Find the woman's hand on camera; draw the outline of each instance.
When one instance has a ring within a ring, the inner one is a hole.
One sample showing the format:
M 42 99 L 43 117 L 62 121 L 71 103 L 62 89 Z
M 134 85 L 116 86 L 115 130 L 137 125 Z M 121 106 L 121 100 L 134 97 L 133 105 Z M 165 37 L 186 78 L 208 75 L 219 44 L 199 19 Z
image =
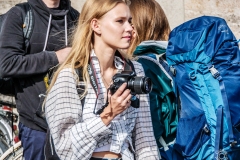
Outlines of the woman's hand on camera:
M 131 96 L 132 98 L 131 91 L 128 89 L 126 89 L 127 85 L 127 83 L 123 83 L 116 92 L 112 95 L 111 96 L 110 91 L 108 94 L 109 104 L 100 115 L 100 116 L 105 124 L 108 125 L 114 117 L 121 113 L 125 110 L 131 105 L 131 100 L 130 102 Z
M 127 83 L 123 83 L 125 84 L 122 84 L 116 92 L 112 95 L 108 95 L 110 100 L 109 102 L 112 109 L 113 114 L 116 116 L 121 113 L 130 106 L 131 102 L 130 100 L 132 95 L 131 96 L 131 91 L 128 89 L 126 89 L 127 85 Z

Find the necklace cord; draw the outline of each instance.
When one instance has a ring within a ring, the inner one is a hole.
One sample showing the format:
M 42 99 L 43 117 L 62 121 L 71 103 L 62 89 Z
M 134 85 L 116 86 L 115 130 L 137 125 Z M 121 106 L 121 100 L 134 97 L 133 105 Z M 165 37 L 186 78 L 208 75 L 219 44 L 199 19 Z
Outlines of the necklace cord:
M 105 88 L 109 88 L 112 81 L 111 79 L 110 85 L 108 82 L 107 82 L 102 73 L 103 72 L 99 72 L 101 73 L 101 76 L 104 82 L 106 83 L 107 87 Z M 114 74 L 114 70 L 116 69 L 112 69 L 113 71 L 112 73 Z

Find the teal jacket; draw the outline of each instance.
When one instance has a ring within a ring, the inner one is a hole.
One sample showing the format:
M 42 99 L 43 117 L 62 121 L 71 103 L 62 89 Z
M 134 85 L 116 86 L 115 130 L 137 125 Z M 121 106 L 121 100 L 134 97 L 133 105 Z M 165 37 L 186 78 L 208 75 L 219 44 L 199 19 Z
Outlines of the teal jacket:
M 134 56 L 138 62 L 142 64 L 144 70 L 147 77 L 151 78 L 153 85 L 152 90 L 150 94 L 150 105 L 154 134 L 159 148 L 163 146 L 159 142 L 161 135 L 162 137 L 168 145 L 171 141 L 172 143 L 176 137 L 176 133 L 178 118 L 177 109 L 174 92 L 173 91 L 172 78 L 159 62 L 159 60 L 166 64 L 167 64 L 164 57 L 166 52 L 167 42 L 161 41 L 144 41 L 138 46 L 134 52 Z

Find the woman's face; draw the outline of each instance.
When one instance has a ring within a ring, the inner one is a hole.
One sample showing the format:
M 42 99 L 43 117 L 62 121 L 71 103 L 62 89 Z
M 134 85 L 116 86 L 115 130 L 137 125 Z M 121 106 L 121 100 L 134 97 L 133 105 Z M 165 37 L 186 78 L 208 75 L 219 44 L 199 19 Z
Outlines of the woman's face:
M 133 29 L 131 23 L 131 17 L 129 8 L 126 4 L 120 3 L 108 12 L 100 19 L 98 20 L 99 24 L 100 34 L 100 38 L 105 45 L 115 49 L 120 49 L 118 48 L 124 49 L 129 48 L 132 37 L 132 31 Z

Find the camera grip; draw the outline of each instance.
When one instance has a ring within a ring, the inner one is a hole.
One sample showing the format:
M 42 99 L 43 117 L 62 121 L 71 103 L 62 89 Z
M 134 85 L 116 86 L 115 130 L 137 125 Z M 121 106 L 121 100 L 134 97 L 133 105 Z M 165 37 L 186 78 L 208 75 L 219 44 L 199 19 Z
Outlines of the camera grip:
M 131 100 L 131 106 L 135 108 L 139 108 L 140 104 L 139 99 L 137 97 L 133 100 Z

